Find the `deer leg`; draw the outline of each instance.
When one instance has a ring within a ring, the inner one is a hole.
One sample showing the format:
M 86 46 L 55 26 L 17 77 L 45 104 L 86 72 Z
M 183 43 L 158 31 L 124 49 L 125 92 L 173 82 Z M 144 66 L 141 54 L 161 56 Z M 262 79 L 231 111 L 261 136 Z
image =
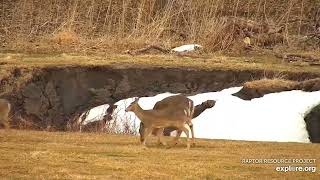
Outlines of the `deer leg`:
M 195 146 L 195 141 L 194 132 L 193 125 L 191 122 L 189 125 L 191 131 L 192 139 L 192 146 Z
M 149 128 L 145 127 L 144 129 L 143 138 L 142 145 L 145 149 L 146 147 L 146 142 L 147 138 L 152 132 L 152 128 Z
M 158 143 L 159 145 L 163 145 L 166 146 L 166 142 L 162 141 L 163 134 L 164 128 L 158 128 L 157 131 Z
M 195 146 L 195 138 L 194 133 L 193 124 L 189 124 L 189 127 L 191 131 L 192 141 L 192 146 Z M 179 138 L 181 135 L 182 131 L 181 130 L 177 130 L 177 132 L 176 137 L 175 137 L 173 142 L 174 142 L 175 145 L 178 144 L 179 140 Z
M 181 135 L 182 131 L 178 129 L 177 132 L 176 136 L 173 141 L 173 145 L 177 145 L 179 142 L 179 138 Z
M 0 126 L 2 124 L 5 129 L 8 129 L 9 127 L 9 123 L 8 125 L 9 121 L 8 114 L 3 114 L 1 115 L 0 113 Z
M 189 128 L 190 128 L 188 124 L 186 124 L 180 129 L 186 134 L 187 138 L 187 148 L 189 151 L 190 147 L 189 132 Z
M 4 118 L 3 124 L 5 129 L 8 129 L 9 127 L 8 121 L 9 123 L 8 118 Z
M 140 138 L 140 139 L 141 144 L 144 140 L 144 128 L 145 130 L 144 125 L 141 121 L 139 130 Z

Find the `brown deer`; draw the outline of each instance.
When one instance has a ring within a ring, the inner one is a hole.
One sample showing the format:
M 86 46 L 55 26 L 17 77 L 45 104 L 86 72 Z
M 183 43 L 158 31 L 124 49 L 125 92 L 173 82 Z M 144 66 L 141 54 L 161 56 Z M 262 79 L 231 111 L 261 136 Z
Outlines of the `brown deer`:
M 191 100 L 184 96 L 180 95 L 174 95 L 176 96 L 171 96 L 164 99 L 156 103 L 153 109 L 155 110 L 159 109 L 168 108 L 177 109 L 181 108 L 183 110 L 184 108 L 188 108 L 188 101 L 192 101 Z M 194 113 L 192 117 L 192 119 L 197 117 L 198 116 L 204 111 L 209 108 L 211 108 L 215 105 L 215 101 L 213 100 L 207 100 L 201 104 L 194 107 Z M 177 130 L 177 129 L 173 127 L 169 127 L 164 129 L 164 135 L 169 136 L 171 132 Z M 143 133 L 144 125 L 141 121 L 139 130 L 140 136 L 140 140 L 142 143 L 143 139 Z M 192 137 L 193 145 L 195 145 L 194 132 L 192 123 L 191 123 Z M 179 130 L 175 139 L 175 143 L 177 143 L 178 139 L 182 132 L 180 131 Z M 152 132 L 155 136 L 159 129 L 156 129 Z M 161 143 L 159 139 L 158 138 L 158 143 Z
M 130 111 L 134 112 L 139 119 L 140 119 L 144 126 L 142 136 L 142 145 L 146 148 L 146 138 L 151 134 L 154 129 L 159 129 L 157 133 L 158 138 L 161 143 L 162 132 L 165 127 L 174 127 L 181 131 L 185 132 L 187 139 L 187 149 L 191 148 L 190 147 L 189 134 L 189 125 L 191 125 L 191 118 L 193 115 L 193 104 L 189 101 L 191 108 L 188 109 L 178 110 L 170 108 L 165 108 L 157 110 L 143 110 L 138 103 L 139 98 L 136 98 L 125 110 L 126 112 Z M 177 107 L 180 105 L 176 105 Z
M 201 104 L 194 107 L 194 113 L 192 119 L 196 118 L 197 117 L 204 111 L 207 109 L 211 108 L 215 105 L 216 101 L 212 100 L 208 100 L 201 103 Z M 170 136 L 171 132 L 177 130 L 177 129 L 170 127 L 169 128 L 165 128 L 163 133 L 164 133 L 165 136 Z M 179 133 L 181 136 L 181 132 L 178 132 L 177 137 Z
M 179 95 L 175 95 L 166 98 L 160 101 L 155 104 L 153 109 L 156 110 L 161 110 L 166 109 L 170 110 L 181 111 L 185 113 L 189 118 L 192 118 L 193 115 L 189 112 L 193 112 L 194 110 L 194 108 L 193 101 L 186 97 L 187 96 Z M 140 132 L 140 139 L 141 143 L 144 139 L 143 140 L 144 125 L 142 121 L 140 124 L 139 134 Z M 189 123 L 192 137 L 193 144 L 195 143 L 193 126 L 191 122 Z M 163 130 L 156 128 L 153 130 L 153 134 L 162 133 L 163 135 Z M 177 137 L 176 136 L 175 141 L 177 141 L 179 137 L 178 134 Z M 161 144 L 160 139 L 158 139 L 158 143 Z M 171 127 L 170 129 L 174 128 L 175 127 Z
M 9 128 L 9 113 L 11 109 L 11 105 L 8 101 L 4 99 L 0 99 L 0 124 L 3 124 L 1 125 L 5 127 L 3 128 Z

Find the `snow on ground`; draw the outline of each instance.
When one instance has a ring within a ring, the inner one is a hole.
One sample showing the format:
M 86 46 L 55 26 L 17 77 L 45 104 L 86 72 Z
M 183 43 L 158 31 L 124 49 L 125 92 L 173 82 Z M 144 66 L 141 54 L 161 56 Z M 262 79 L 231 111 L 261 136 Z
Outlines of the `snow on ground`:
M 118 132 L 125 132 L 125 133 L 129 132 L 134 134 L 138 134 L 140 122 L 139 118 L 135 116 L 136 115 L 132 112 L 125 112 L 126 106 L 127 108 L 130 104 L 130 103 L 134 101 L 134 96 L 133 98 L 129 98 L 118 102 L 115 104 L 118 106 L 115 110 L 113 114 L 113 120 L 110 124 L 109 127 L 115 129 L 117 133 Z M 205 93 L 197 95 L 199 97 L 195 99 L 191 97 L 190 98 L 194 101 L 195 105 L 201 104 L 203 101 L 210 100 L 216 100 L 225 96 L 229 96 L 234 93 L 239 91 L 242 87 L 238 87 L 234 88 L 226 89 L 224 90 L 219 92 L 215 92 Z M 159 94 L 158 95 L 151 97 L 141 97 L 139 100 L 139 104 L 142 108 L 143 109 L 147 110 L 148 109 L 152 109 L 156 103 L 157 102 L 165 98 L 177 94 L 167 93 L 169 92 L 165 93 Z
M 183 45 L 172 49 L 171 51 L 176 52 L 187 52 L 194 51 L 194 50 L 203 48 L 201 45 L 197 44 L 186 44 L 188 45 Z
M 221 139 L 246 140 L 257 141 L 299 142 L 310 142 L 306 128 L 304 117 L 315 106 L 320 103 L 320 91 L 314 92 L 292 91 L 284 92 L 268 94 L 261 98 L 257 98 L 250 101 L 245 101 L 233 96 L 226 97 L 217 101 L 214 107 L 204 112 L 193 120 L 196 138 Z
M 201 104 L 205 100 L 216 100 L 215 106 L 205 111 L 193 120 L 196 138 L 219 139 L 245 140 L 254 141 L 267 141 L 290 142 L 310 142 L 309 140 L 304 117 L 314 107 L 320 103 L 320 91 L 312 92 L 305 92 L 296 90 L 277 93 L 268 94 L 260 98 L 253 99 L 250 101 L 246 101 L 231 95 L 232 94 L 239 91 L 242 87 L 235 87 L 216 92 L 209 92 L 188 97 L 193 100 L 195 105 Z M 140 120 L 131 112 L 124 112 L 125 108 L 130 105 L 134 98 L 129 98 L 116 103 L 118 106 L 113 115 L 113 121 L 109 123 L 109 126 L 115 128 L 117 133 L 131 133 L 138 134 Z M 167 97 L 176 94 L 164 93 L 151 97 L 142 97 L 139 101 L 140 106 L 144 109 L 152 109 L 155 103 Z
M 103 119 L 104 115 L 108 112 L 106 112 L 109 107 L 109 105 L 107 104 L 103 104 L 105 105 L 102 105 L 95 107 L 91 109 L 90 110 L 88 115 L 85 120 L 82 124 L 85 125 L 91 122 L 97 121 Z M 83 112 L 79 118 L 79 123 L 81 122 L 81 118 L 84 116 L 85 112 L 84 113 Z

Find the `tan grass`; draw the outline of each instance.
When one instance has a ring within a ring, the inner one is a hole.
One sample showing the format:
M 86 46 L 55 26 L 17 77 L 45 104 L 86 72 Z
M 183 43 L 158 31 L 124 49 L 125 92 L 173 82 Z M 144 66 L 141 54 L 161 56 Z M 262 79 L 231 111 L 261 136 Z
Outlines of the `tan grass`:
M 116 68 L 123 67 L 151 68 L 153 67 L 176 68 L 189 68 L 201 70 L 233 70 L 237 71 L 250 70 L 271 71 L 280 73 L 293 72 L 306 72 L 319 73 L 319 66 L 296 66 L 289 64 L 283 64 L 281 60 L 269 55 L 263 56 L 250 56 L 232 57 L 218 54 L 216 55 L 205 56 L 196 58 L 184 57 L 173 55 L 147 55 L 135 56 L 104 53 L 90 56 L 70 53 L 52 54 L 27 54 L 5 53 L 0 53 L 0 61 L 3 65 L 0 67 L 4 70 L 18 68 L 29 69 L 45 67 L 68 66 L 90 67 L 97 66 L 107 66 Z M 10 60 L 6 59 L 5 56 L 11 56 Z
M 82 37 L 82 48 L 62 47 L 66 51 L 78 52 L 91 47 L 91 43 L 87 47 L 85 41 L 100 43 L 102 38 L 107 46 L 119 45 L 120 52 L 128 49 L 121 49 L 125 43 L 129 41 L 130 48 L 141 48 L 139 43 L 135 43 L 135 40 L 151 44 L 156 43 L 172 48 L 177 45 L 195 42 L 204 45 L 210 51 L 224 50 L 232 48 L 243 37 L 230 18 L 237 18 L 245 21 L 249 20 L 263 24 L 267 24 L 279 26 L 285 26 L 285 37 L 289 38 L 298 31 L 299 34 L 306 34 L 312 30 L 313 21 L 309 21 L 320 5 L 311 0 L 307 0 L 302 3 L 292 0 L 288 1 L 263 1 L 259 0 L 253 1 L 248 0 L 240 1 L 207 0 L 199 1 L 193 0 L 189 1 L 181 0 L 172 1 L 162 0 L 129 0 L 125 1 L 115 0 L 95 1 L 89 0 L 77 1 L 59 1 L 50 0 L 41 2 L 25 1 L 7 1 L 2 3 L 0 7 L 4 13 L 0 21 L 1 25 L 0 32 L 1 42 L 6 48 L 23 51 L 28 48 L 29 44 L 37 43 L 37 51 L 45 50 L 46 44 L 38 43 L 42 40 L 55 34 L 57 42 L 61 44 L 77 43 L 77 37 Z M 60 52 L 62 48 L 51 48 L 51 51 Z M 115 39 L 116 44 L 107 39 Z M 95 46 L 99 48 L 103 50 L 103 46 Z M 67 34 L 72 31 L 76 34 Z M 43 50 L 41 46 L 45 46 Z
M 293 81 L 282 79 L 275 78 L 273 79 L 264 79 L 252 81 L 244 83 L 244 87 L 255 89 L 274 89 L 285 88 L 290 89 L 294 87 L 299 83 L 295 81 Z
M 197 140 L 197 146 L 186 152 L 184 144 L 176 147 L 169 149 L 156 145 L 156 140 L 154 137 L 149 145 L 149 150 L 143 150 L 139 144 L 138 137 L 121 135 L 113 135 L 89 133 L 41 132 L 33 131 L 0 130 L 0 176 L 4 178 L 17 179 L 21 178 L 26 179 L 238 179 L 279 178 L 294 179 L 298 177 L 302 179 L 315 179 L 320 175 L 318 168 L 316 173 L 304 172 L 279 172 L 275 171 L 276 166 L 281 166 L 281 164 L 242 164 L 241 160 L 245 158 L 280 159 L 288 158 L 286 159 L 305 158 L 316 159 L 316 164 L 310 165 L 319 167 L 319 144 L 291 143 L 254 142 L 238 141 L 216 140 Z M 185 143 L 185 139 L 182 139 L 182 143 Z M 167 138 L 164 140 L 173 140 Z

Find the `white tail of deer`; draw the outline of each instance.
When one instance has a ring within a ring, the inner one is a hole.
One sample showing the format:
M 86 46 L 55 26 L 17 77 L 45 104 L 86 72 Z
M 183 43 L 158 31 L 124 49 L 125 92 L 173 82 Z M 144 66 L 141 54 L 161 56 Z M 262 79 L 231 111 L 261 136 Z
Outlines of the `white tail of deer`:
M 10 103 L 6 100 L 4 99 L 0 99 L 0 124 L 3 124 L 4 128 L 9 128 L 9 114 L 11 107 Z
M 191 123 L 191 118 L 193 118 L 187 115 L 192 114 L 193 114 L 193 110 L 189 112 L 190 111 L 176 111 L 175 109 L 171 109 L 169 110 L 165 108 L 166 109 L 150 110 L 144 110 L 139 106 L 138 102 L 139 98 L 137 98 L 126 108 L 126 112 L 130 111 L 134 112 L 139 119 L 140 119 L 144 126 L 143 132 L 142 135 L 142 145 L 145 146 L 146 140 L 147 137 L 152 133 L 153 129 L 157 128 L 159 129 L 157 133 L 158 138 L 161 140 L 163 129 L 166 127 L 174 127 L 178 129 L 180 131 L 185 133 L 187 137 L 187 146 L 188 150 L 190 148 L 189 131 L 189 123 Z

